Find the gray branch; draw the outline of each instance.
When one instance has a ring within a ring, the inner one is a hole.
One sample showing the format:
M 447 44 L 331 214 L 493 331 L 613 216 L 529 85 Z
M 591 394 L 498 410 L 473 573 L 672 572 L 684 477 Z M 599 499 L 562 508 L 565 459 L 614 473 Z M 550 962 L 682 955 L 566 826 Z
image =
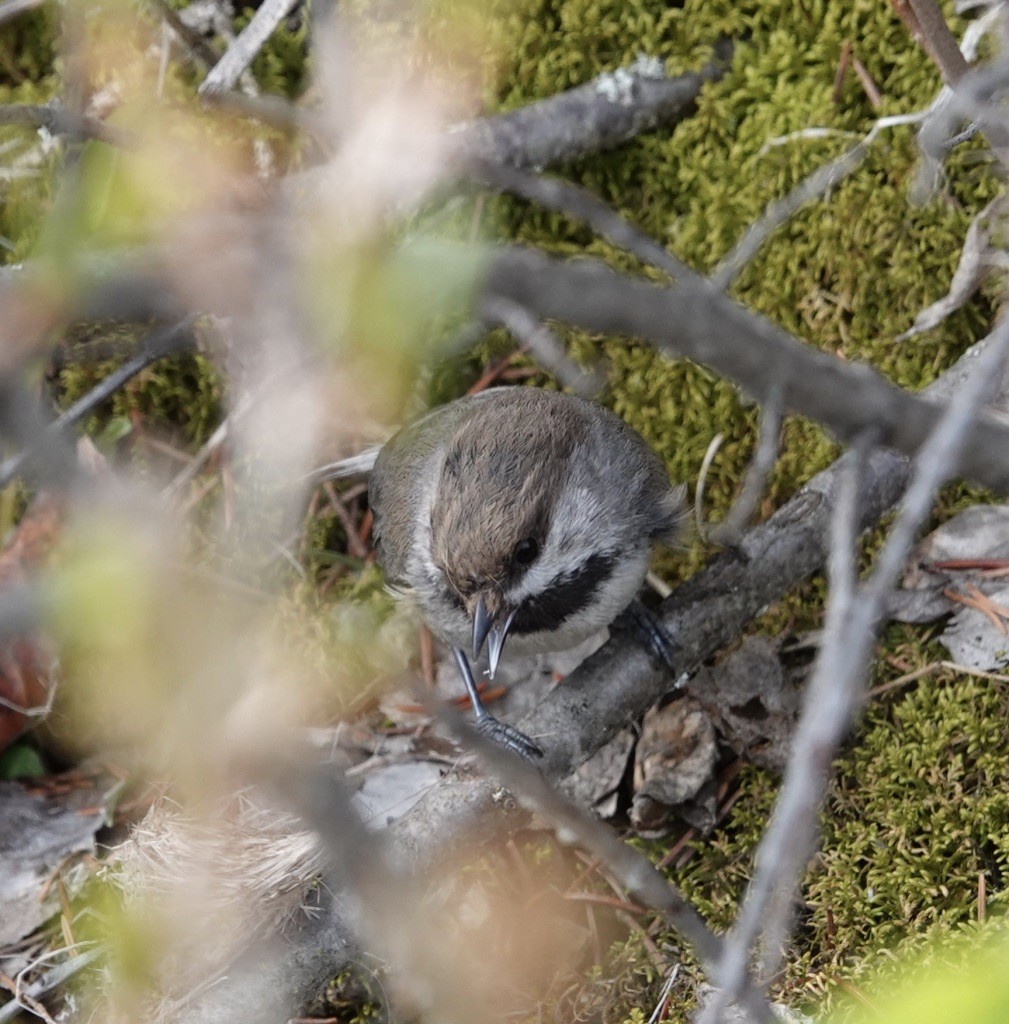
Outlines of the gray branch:
M 867 582 L 855 587 L 853 509 L 858 480 L 856 473 L 845 481 L 832 535 L 831 590 L 823 642 L 807 690 L 782 790 L 757 851 L 753 876 L 714 980 L 720 987 L 699 1016 L 699 1024 L 718 1024 L 728 1003 L 739 998 L 747 979 L 747 968 L 759 935 L 765 935 L 764 965 L 769 976 L 777 969 L 803 869 L 815 847 L 818 816 L 826 794 L 830 767 L 862 701 L 865 681 L 876 633 L 893 586 L 921 526 L 932 507 L 937 488 L 954 473 L 968 443 L 970 422 L 985 402 L 992 399 L 1004 372 L 1009 339 L 1009 322 L 1002 321 L 964 384 L 956 391 L 916 459 L 911 480 L 896 519 Z
M 65 135 L 78 140 L 95 139 L 119 146 L 128 145 L 128 139 L 125 133 L 109 126 L 96 118 L 67 110 L 55 103 L 43 104 L 0 104 L 0 125 L 14 125 L 46 130 L 52 135 Z
M 556 320 L 604 334 L 619 334 L 645 339 L 670 356 L 691 358 L 738 385 L 751 396 L 761 397 L 780 385 L 785 409 L 816 420 L 847 445 L 867 431 L 877 431 L 881 443 L 909 455 L 918 451 L 944 412 L 940 403 L 901 390 L 868 365 L 849 362 L 802 343 L 769 321 L 720 294 L 707 284 L 664 287 L 620 275 L 598 260 L 558 261 L 529 250 L 505 247 L 492 257 L 486 284 L 487 293 L 513 300 L 541 319 Z M 1009 493 L 1009 424 L 989 414 L 980 414 L 971 428 L 968 447 L 961 464 L 962 475 L 1002 493 Z
M 296 0 L 264 0 L 249 23 L 228 47 L 226 51 L 209 72 L 197 91 L 202 95 L 233 89 L 242 74 L 251 64 L 256 55 L 279 24 L 293 7 Z
M 704 84 L 722 77 L 731 59 L 732 44 L 724 40 L 716 45 L 714 58 L 702 70 L 667 78 L 658 61 L 641 59 L 633 66 L 602 74 L 583 85 L 512 111 L 462 124 L 452 134 L 462 163 L 470 159 L 515 167 L 540 169 L 565 163 L 589 154 L 617 147 L 640 134 L 685 117 L 691 112 Z

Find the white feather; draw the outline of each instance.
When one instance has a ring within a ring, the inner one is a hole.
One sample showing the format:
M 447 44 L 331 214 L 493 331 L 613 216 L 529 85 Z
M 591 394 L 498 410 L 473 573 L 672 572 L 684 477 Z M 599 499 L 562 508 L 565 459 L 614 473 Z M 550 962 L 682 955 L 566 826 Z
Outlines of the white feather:
M 319 480 L 344 478 L 369 474 L 373 469 L 382 445 L 376 445 L 365 449 L 356 455 L 345 458 L 318 468 L 312 472 L 313 479 Z

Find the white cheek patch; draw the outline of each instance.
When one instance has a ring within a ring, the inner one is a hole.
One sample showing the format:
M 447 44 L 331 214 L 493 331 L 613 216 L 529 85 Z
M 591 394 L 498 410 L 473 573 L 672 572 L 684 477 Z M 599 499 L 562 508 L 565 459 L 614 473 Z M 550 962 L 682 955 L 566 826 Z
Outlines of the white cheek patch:
M 514 606 L 532 596 L 543 593 L 556 579 L 576 573 L 590 555 L 600 547 L 599 520 L 603 511 L 601 504 L 590 490 L 582 488 L 566 490 L 562 499 L 554 509 L 549 532 L 540 554 L 515 587 L 506 594 L 507 600 Z

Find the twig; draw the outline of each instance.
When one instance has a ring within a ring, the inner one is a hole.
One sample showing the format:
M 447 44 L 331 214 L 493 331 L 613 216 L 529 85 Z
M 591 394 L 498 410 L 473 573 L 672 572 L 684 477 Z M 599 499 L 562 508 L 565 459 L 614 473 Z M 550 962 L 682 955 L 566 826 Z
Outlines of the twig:
M 180 40 L 189 53 L 207 69 L 211 69 L 219 61 L 219 55 L 209 44 L 200 33 L 191 28 L 179 15 L 177 11 L 165 0 L 148 0 L 149 3 Z
M 1005 168 L 1009 163 L 1009 135 L 1001 106 L 992 107 L 987 104 L 994 92 L 1002 88 L 1007 70 L 1004 58 L 984 67 L 971 69 L 970 64 L 981 38 L 1002 14 L 1001 5 L 993 3 L 987 12 L 968 27 L 961 45 L 957 45 L 937 4 L 932 0 L 893 0 L 895 8 L 939 69 L 946 84 L 930 111 L 930 117 L 920 132 L 919 145 L 926 158 L 912 188 L 912 197 L 919 199 L 933 192 L 938 175 L 938 163 L 945 151 L 978 130 L 983 131 L 995 154 Z M 971 122 L 968 131 L 950 138 L 953 124 L 962 117 Z
M 665 1011 L 674 986 L 678 978 L 681 967 L 681 963 L 676 963 L 673 968 L 664 984 L 658 1000 L 655 1009 L 649 1019 L 647 1024 L 656 1024 L 664 1018 Z
M 926 118 L 926 111 L 878 119 L 864 138 L 834 160 L 820 167 L 783 197 L 769 204 L 762 215 L 747 229 L 743 236 L 717 266 L 711 278 L 712 285 L 719 290 L 727 289 L 746 265 L 751 261 L 771 233 L 790 219 L 805 205 L 830 190 L 856 170 L 867 156 L 878 135 L 884 130 L 902 125 L 921 123 Z
M 951 32 L 939 7 L 935 0 L 894 0 L 893 5 L 898 14 L 903 18 L 902 12 L 909 6 L 913 12 L 918 31 L 914 33 L 939 69 L 947 85 L 954 86 L 967 73 L 969 66 L 960 49 L 958 42 Z
M 694 524 L 698 534 L 706 539 L 706 532 L 703 517 L 703 502 L 707 476 L 724 439 L 723 433 L 718 433 L 712 439 L 706 448 L 698 474 L 695 489 L 693 510 Z
M 867 691 L 865 697 L 867 701 L 887 692 L 900 688 L 910 683 L 939 671 L 949 671 L 1001 683 L 1009 683 L 1009 675 L 990 672 L 954 662 L 943 660 L 919 668 L 873 688 Z
M 668 288 L 619 275 L 600 261 L 587 258 L 566 262 L 515 247 L 498 249 L 489 266 L 485 287 L 488 294 L 509 298 L 539 318 L 556 320 L 602 334 L 620 334 L 645 339 L 670 355 L 691 358 L 736 383 L 751 395 L 768 394 L 777 383 L 782 387 L 784 409 L 815 419 L 846 444 L 867 430 L 881 430 L 880 443 L 911 455 L 917 452 L 942 415 L 942 406 L 928 398 L 902 391 L 869 366 L 847 361 L 805 345 L 768 321 L 709 288 L 685 284 Z M 1004 420 L 982 411 L 970 429 L 970 443 L 961 464 L 962 475 L 1002 493 L 1009 493 L 1009 427 Z
M 197 91 L 201 96 L 209 93 L 233 90 L 242 73 L 249 67 L 256 55 L 276 28 L 298 0 L 264 0 L 248 24 L 231 43 L 224 54 L 211 69 Z
M 17 17 L 24 13 L 30 12 L 42 6 L 47 0 L 4 0 L 0 5 L 0 26 Z
M 843 42 L 833 84 L 832 97 L 832 102 L 836 105 L 840 103 L 842 90 L 847 70 L 850 65 L 852 52 L 852 48 L 850 40 L 845 39 Z
M 37 458 L 39 450 L 46 444 L 63 435 L 69 428 L 89 415 L 126 383 L 154 363 L 166 357 L 195 346 L 196 340 L 193 328 L 198 317 L 194 313 L 174 326 L 158 331 L 145 340 L 141 352 L 112 372 L 90 391 L 57 417 L 45 428 L 44 436 L 0 465 L 0 487 L 6 486 L 28 463 Z
M 542 169 L 566 163 L 585 155 L 619 146 L 643 132 L 679 121 L 691 111 L 704 83 L 721 79 L 731 60 L 733 45 L 725 39 L 716 44 L 713 58 L 702 70 L 667 78 L 658 60 L 643 58 L 631 66 L 605 73 L 580 86 L 544 100 L 495 116 L 459 125 L 451 132 L 461 166 L 475 159 L 508 166 Z
M 52 421 L 44 411 L 36 395 L 30 393 L 15 375 L 5 378 L 0 375 L 0 435 L 9 439 L 16 447 L 32 454 L 33 473 L 43 485 L 59 488 L 76 478 L 79 469 L 78 456 L 74 446 L 60 432 L 50 430 Z M 10 464 L 21 456 L 15 456 L 3 465 Z M 10 477 L 5 477 L 4 484 L 9 483 Z M 0 464 L 0 474 L 4 470 Z
M 37 129 L 44 129 L 53 135 L 66 135 L 79 140 L 94 139 L 121 147 L 129 145 L 129 137 L 122 131 L 107 125 L 97 118 L 67 110 L 55 104 L 1 104 L 0 109 L 0 125 L 21 125 Z
M 163 492 L 166 497 L 176 495 L 194 479 L 215 454 L 225 445 L 234 427 L 235 420 L 248 412 L 254 406 L 250 395 L 246 394 L 239 399 L 229 414 L 218 426 L 200 449 L 183 469 L 172 479 Z
M 775 384 L 763 406 L 759 437 L 757 447 L 746 474 L 742 490 L 723 522 L 710 531 L 710 539 L 720 544 L 732 544 L 737 543 L 742 530 L 748 523 L 764 490 L 778 453 L 783 412 L 782 391 L 780 384 Z
M 95 961 L 102 953 L 102 949 L 94 948 L 71 958 L 48 971 L 40 978 L 22 988 L 19 983 L 13 1000 L 0 1008 L 0 1024 L 4 1024 L 16 1017 L 25 1009 L 27 1004 L 36 1000 L 43 995 L 65 982 Z M 27 1006 L 32 1012 L 37 1013 L 37 1009 Z
M 556 177 L 533 174 L 514 167 L 493 164 L 475 160 L 470 163 L 470 173 L 479 182 L 520 197 L 543 207 L 583 221 L 594 231 L 612 244 L 629 252 L 643 263 L 664 271 L 674 280 L 700 282 L 702 278 L 674 255 L 624 218 L 604 202 L 586 189 Z
M 347 510 L 335 488 L 331 480 L 325 480 L 322 485 L 330 505 L 344 529 L 346 537 L 346 542 L 349 553 L 356 558 L 365 559 L 368 554 L 368 550 L 360 538 Z
M 864 681 L 875 635 L 890 592 L 920 526 L 930 510 L 938 486 L 953 473 L 968 442 L 970 421 L 1002 380 L 1009 341 L 1009 320 L 998 326 L 989 345 L 950 402 L 914 463 L 912 479 L 868 582 L 855 590 L 854 541 L 856 528 L 857 482 L 849 477 L 834 517 L 830 569 L 831 585 L 824 639 L 808 688 L 781 794 L 756 855 L 754 873 L 736 922 L 726 942 L 716 976 L 719 988 L 699 1018 L 701 1024 L 715 1024 L 727 1004 L 737 998 L 747 977 L 745 970 L 759 934 L 764 936 L 762 971 L 765 977 L 777 969 L 801 872 L 815 844 L 816 820 L 826 790 L 829 766 L 863 697 Z
M 865 66 L 857 56 L 852 56 L 852 67 L 859 80 L 872 108 L 878 111 L 882 106 L 883 98 L 878 87 Z
M 521 306 L 506 299 L 490 298 L 482 304 L 481 315 L 491 322 L 498 322 L 529 350 L 541 365 L 553 374 L 564 386 L 585 397 L 590 397 L 598 393 L 602 385 L 599 375 L 582 369 L 576 365 L 568 358 L 562 342 L 546 325 L 540 322 Z

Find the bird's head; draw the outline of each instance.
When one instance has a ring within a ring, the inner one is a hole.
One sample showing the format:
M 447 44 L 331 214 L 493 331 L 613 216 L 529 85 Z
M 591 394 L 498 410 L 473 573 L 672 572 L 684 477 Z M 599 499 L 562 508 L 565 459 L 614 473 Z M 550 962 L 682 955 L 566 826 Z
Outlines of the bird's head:
M 447 443 L 430 512 L 430 555 L 442 578 L 445 597 L 464 611 L 472 625 L 472 645 L 474 657 L 487 645 L 489 670 L 492 678 L 508 634 L 550 634 L 592 604 L 615 570 L 619 545 L 612 533 L 618 520 L 604 498 L 572 470 L 579 434 L 569 417 L 555 416 L 553 404 L 522 419 L 500 423 L 491 415 L 467 424 Z

